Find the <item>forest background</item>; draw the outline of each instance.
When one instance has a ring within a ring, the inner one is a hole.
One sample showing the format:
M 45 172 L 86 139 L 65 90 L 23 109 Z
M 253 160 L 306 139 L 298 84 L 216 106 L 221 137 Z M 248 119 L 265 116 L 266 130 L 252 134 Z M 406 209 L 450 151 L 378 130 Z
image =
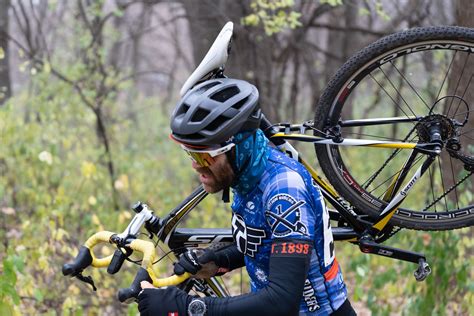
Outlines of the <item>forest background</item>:
M 180 87 L 202 57 L 225 22 L 234 21 L 235 37 L 226 75 L 255 83 L 260 91 L 262 108 L 271 121 L 300 121 L 313 118 L 317 99 L 328 80 L 351 54 L 384 35 L 410 27 L 429 25 L 461 25 L 474 27 L 474 2 L 467 0 L 345 0 L 300 1 L 296 0 L 193 1 L 83 0 L 0 0 L 0 262 L 0 315 L 22 314 L 27 315 L 136 315 L 136 305 L 123 306 L 116 299 L 116 289 L 130 285 L 136 267 L 129 265 L 117 275 L 111 276 L 102 271 L 90 271 L 100 289 L 94 293 L 88 286 L 61 276 L 61 266 L 76 255 L 78 247 L 89 236 L 98 230 L 122 231 L 131 216 L 129 206 L 136 200 L 146 201 L 160 216 L 166 214 L 199 184 L 187 158 L 168 138 L 170 112 L 177 100 Z M 427 253 L 434 273 L 422 284 L 412 278 L 413 265 L 380 257 L 364 255 L 352 244 L 337 244 L 336 248 L 348 285 L 351 300 L 362 315 L 474 315 L 473 247 L 472 228 L 450 232 L 425 232 L 405 231 L 392 238 L 389 244 Z M 216 197 L 209 197 L 185 220 L 188 227 L 229 227 L 230 210 Z M 230 288 L 237 290 L 240 284 L 230 280 Z M 162 269 L 170 271 L 170 264 Z

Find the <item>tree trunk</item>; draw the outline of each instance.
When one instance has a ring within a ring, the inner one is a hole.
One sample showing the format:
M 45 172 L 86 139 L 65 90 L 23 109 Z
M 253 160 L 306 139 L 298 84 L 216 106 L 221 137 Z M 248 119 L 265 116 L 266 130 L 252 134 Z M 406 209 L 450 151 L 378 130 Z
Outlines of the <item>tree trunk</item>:
M 240 25 L 240 19 L 248 13 L 249 1 L 240 1 L 226 0 L 222 1 L 205 0 L 201 1 L 182 1 L 188 17 L 195 66 L 200 62 L 225 23 L 229 21 L 234 21 L 234 39 L 230 59 L 226 66 L 225 74 L 230 77 L 246 80 L 256 85 L 260 94 L 260 104 L 265 114 L 271 121 L 276 122 L 279 118 L 277 109 L 278 105 L 274 103 L 276 93 L 275 70 L 272 64 L 272 53 L 275 39 L 267 36 L 260 27 L 244 27 Z
M 9 67 L 9 46 L 7 37 L 9 25 L 9 16 L 10 0 L 0 0 L 0 106 L 4 104 L 11 96 L 11 85 Z
M 325 70 L 326 76 L 326 82 L 328 82 L 345 61 L 355 52 L 363 46 L 358 32 L 353 31 L 354 27 L 358 27 L 358 8 L 360 4 L 360 0 L 351 0 L 349 1 L 345 1 L 345 4 L 336 10 L 329 13 L 330 19 L 329 24 L 346 28 L 345 32 L 337 31 L 328 31 L 327 46 L 327 50 L 340 58 L 336 59 L 328 56 Z M 343 108 L 341 114 L 342 118 L 352 118 L 352 103 L 347 103 Z

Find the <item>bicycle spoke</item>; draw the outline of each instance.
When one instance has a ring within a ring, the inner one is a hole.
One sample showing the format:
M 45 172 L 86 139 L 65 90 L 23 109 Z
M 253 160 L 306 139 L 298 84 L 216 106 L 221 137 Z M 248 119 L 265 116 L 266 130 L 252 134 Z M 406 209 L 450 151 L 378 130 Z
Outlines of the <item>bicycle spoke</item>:
M 471 76 L 466 86 L 465 90 L 464 90 L 460 100 L 458 101 L 458 105 L 456 110 L 453 116 L 453 117 L 457 115 L 456 114 L 460 107 L 461 106 L 462 100 L 464 97 L 472 81 L 474 75 L 471 75 Z M 467 111 L 464 113 L 469 113 L 470 111 L 471 110 Z
M 451 169 L 452 175 L 452 180 L 454 184 L 456 180 L 455 178 L 455 174 L 453 165 L 452 158 L 453 157 L 449 156 Z M 459 204 L 459 202 L 457 190 L 455 187 L 454 191 L 456 199 L 457 210 L 458 209 L 460 209 Z
M 380 87 L 393 102 L 395 105 L 396 106 L 401 110 L 404 115 L 408 118 L 410 117 L 400 106 L 393 98 L 388 92 L 375 78 L 371 73 L 370 76 Z M 414 116 L 416 116 L 416 114 L 412 111 L 411 111 Z M 412 109 L 410 108 L 409 108 L 410 110 Z M 381 69 L 380 67 L 379 69 Z M 383 74 L 383 71 L 382 72 Z
M 403 170 L 401 169 L 398 171 L 396 172 L 389 177 L 384 181 L 376 186 L 375 188 L 370 191 L 367 192 L 372 193 L 383 185 L 389 181 L 391 181 L 395 176 L 399 174 L 400 170 L 401 171 Z M 420 161 L 423 157 L 419 156 L 421 157 L 416 158 L 414 162 L 413 163 L 412 167 L 415 167 Z M 379 199 L 388 192 L 388 188 L 379 196 L 378 197 Z
M 432 172 L 433 166 L 430 166 L 429 170 L 430 184 L 431 184 L 430 187 L 431 191 L 430 189 L 432 195 L 433 201 L 435 200 L 434 189 L 434 185 L 433 176 Z M 434 205 L 435 212 L 437 212 L 436 205 Z M 429 201 L 426 201 L 427 205 Z
M 461 184 L 474 173 L 471 171 L 463 178 L 460 180 L 449 189 L 446 191 L 439 197 L 429 205 L 428 205 L 421 211 L 424 212 L 430 209 L 431 207 L 442 199 L 453 190 L 453 189 Z
M 474 138 L 472 137 L 466 136 L 466 134 L 467 134 L 474 131 L 474 129 L 471 129 L 470 131 L 463 133 L 462 133 L 458 136 L 464 136 L 464 137 L 469 139 L 474 140 Z
M 440 89 L 438 91 L 436 98 L 436 100 L 438 100 L 442 90 L 445 82 L 448 76 L 450 70 L 454 62 L 456 55 L 457 55 L 457 51 L 455 51 L 452 58 L 445 75 L 442 82 Z
M 397 156 L 401 151 L 401 149 L 395 149 L 380 168 L 371 176 L 367 180 L 363 182 L 362 186 L 365 190 L 369 186 L 388 164 L 391 160 Z M 412 128 L 412 129 L 402 142 L 406 142 L 407 140 L 411 135 L 415 129 L 415 127 Z M 414 137 L 409 141 L 411 142 L 416 138 Z
M 399 70 L 393 63 L 393 61 L 389 62 L 391 63 L 400 75 L 407 83 L 409 86 L 415 93 L 418 97 L 423 103 L 428 108 L 426 109 L 430 109 L 429 105 L 428 105 L 417 91 L 411 83 Z
M 458 80 L 456 84 L 456 86 L 454 90 L 454 95 L 456 95 L 456 91 L 457 91 L 462 78 L 465 70 L 466 69 L 466 65 L 470 55 L 470 53 L 469 53 L 466 59 L 462 68 L 462 70 Z M 447 112 L 445 113 L 448 115 L 451 109 L 452 105 L 454 101 L 454 98 L 452 99 Z M 459 102 L 461 102 L 460 100 Z
M 441 164 L 439 157 L 437 159 L 439 171 L 441 179 L 441 180 L 443 191 L 445 191 L 445 187 L 443 174 Z M 447 202 L 446 198 L 444 198 L 445 205 L 445 209 L 447 212 Z
M 474 111 L 474 108 L 473 110 L 463 111 L 465 112 L 460 112 L 455 115 L 453 115 L 453 119 L 455 116 L 459 116 L 468 114 Z

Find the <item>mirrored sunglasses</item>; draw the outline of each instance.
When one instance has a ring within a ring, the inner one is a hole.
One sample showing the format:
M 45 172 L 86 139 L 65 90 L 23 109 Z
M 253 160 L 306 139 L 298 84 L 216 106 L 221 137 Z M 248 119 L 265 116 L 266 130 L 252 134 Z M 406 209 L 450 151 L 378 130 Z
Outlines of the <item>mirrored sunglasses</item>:
M 185 145 L 181 144 L 182 149 L 189 155 L 191 159 L 199 165 L 203 167 L 207 167 L 213 164 L 215 161 L 214 157 L 218 156 L 231 150 L 235 145 L 233 142 L 225 146 L 217 148 L 201 149 L 197 149 L 186 147 Z

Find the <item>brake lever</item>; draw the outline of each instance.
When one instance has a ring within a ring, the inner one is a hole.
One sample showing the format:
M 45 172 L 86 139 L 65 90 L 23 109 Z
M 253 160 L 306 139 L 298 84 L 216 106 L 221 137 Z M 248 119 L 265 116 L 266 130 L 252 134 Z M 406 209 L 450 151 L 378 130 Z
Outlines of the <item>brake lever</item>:
M 91 285 L 94 291 L 97 291 L 97 289 L 91 276 L 84 276 L 81 272 L 74 276 L 79 279 L 79 280 L 83 282 Z

